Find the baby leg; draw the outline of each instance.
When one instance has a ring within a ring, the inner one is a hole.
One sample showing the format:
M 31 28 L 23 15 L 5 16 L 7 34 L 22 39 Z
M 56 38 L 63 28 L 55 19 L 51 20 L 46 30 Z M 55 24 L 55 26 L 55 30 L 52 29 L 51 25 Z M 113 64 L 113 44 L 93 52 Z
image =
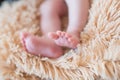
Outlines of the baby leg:
M 89 0 L 73 0 L 75 1 L 71 0 L 65 0 L 68 6 L 69 15 L 68 13 L 69 17 L 69 22 L 67 32 L 69 33 L 76 34 L 79 38 L 79 35 L 82 30 L 85 26 L 88 18 L 89 4 Z
M 63 16 L 66 12 L 66 6 L 64 0 L 47 0 L 41 7 L 40 9 L 41 13 L 41 28 L 44 35 L 48 34 L 50 32 L 56 32 L 57 30 L 61 30 L 61 16 Z
M 51 33 L 51 35 L 56 35 L 60 36 L 58 38 L 54 38 L 53 36 L 54 41 L 55 39 L 56 44 L 61 46 L 65 46 L 69 48 L 76 48 L 77 44 L 79 43 L 80 33 L 85 25 L 87 20 L 88 14 L 89 5 L 89 1 L 87 0 L 65 0 L 67 4 L 68 8 L 69 23 L 68 24 L 67 32 L 58 31 L 55 33 Z
M 61 28 L 60 17 L 61 16 L 63 15 L 64 11 L 62 13 L 62 10 L 65 10 L 61 7 L 65 6 L 64 1 L 62 0 L 46 0 L 40 8 L 41 16 L 41 27 L 43 35 L 42 37 L 35 36 L 28 33 L 23 33 L 22 32 L 21 37 L 23 44 L 28 52 L 34 54 L 34 55 L 38 55 L 54 58 L 56 58 L 62 55 L 63 53 L 62 48 L 55 44 L 53 40 L 47 37 L 49 36 L 45 35 L 48 34 L 50 32 L 55 32 Z M 53 36 L 56 37 L 58 36 Z

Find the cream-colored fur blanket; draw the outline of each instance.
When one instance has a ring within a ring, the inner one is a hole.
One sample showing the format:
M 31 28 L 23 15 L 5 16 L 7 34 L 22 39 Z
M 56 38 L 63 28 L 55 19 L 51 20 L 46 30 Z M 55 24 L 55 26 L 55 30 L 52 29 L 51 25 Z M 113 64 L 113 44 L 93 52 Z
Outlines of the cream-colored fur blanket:
M 67 52 L 61 57 L 57 59 L 52 59 L 39 57 L 28 54 L 27 53 L 23 48 L 20 42 L 19 35 L 20 32 L 25 31 L 29 32 L 36 35 L 40 35 L 39 18 L 40 16 L 38 9 L 39 5 L 41 4 L 42 0 L 21 0 L 21 1 L 14 3 L 11 5 L 4 3 L 2 7 L 0 9 L 0 75 L 1 79 L 0 80 L 49 80 L 119 80 L 120 78 L 120 0 L 94 0 L 91 5 L 90 13 L 89 17 L 88 22 L 84 30 L 81 34 L 81 42 L 78 46 L 76 50 L 71 50 Z M 66 22 L 66 19 L 64 19 L 63 22 Z M 64 27 L 67 23 L 63 23 L 65 24 Z

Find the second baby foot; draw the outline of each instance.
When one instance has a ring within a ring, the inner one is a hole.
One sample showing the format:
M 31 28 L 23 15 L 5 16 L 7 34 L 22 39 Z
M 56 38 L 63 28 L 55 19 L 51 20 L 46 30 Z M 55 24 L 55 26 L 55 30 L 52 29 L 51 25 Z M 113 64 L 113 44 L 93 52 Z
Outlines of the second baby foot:
M 52 32 L 47 35 L 54 40 L 57 45 L 66 47 L 70 48 L 74 48 L 72 49 L 76 48 L 79 43 L 79 36 L 78 38 L 75 34 L 71 34 L 66 32 L 60 31 L 56 31 L 58 32 Z
M 60 48 L 62 47 L 60 47 L 54 43 L 54 41 L 45 36 L 41 37 L 35 36 L 31 34 L 24 32 L 25 33 L 21 33 L 20 37 L 22 42 L 22 44 L 26 50 L 28 52 L 34 55 L 40 56 L 38 55 L 52 58 L 55 58 L 60 57 L 63 53 L 62 49 Z

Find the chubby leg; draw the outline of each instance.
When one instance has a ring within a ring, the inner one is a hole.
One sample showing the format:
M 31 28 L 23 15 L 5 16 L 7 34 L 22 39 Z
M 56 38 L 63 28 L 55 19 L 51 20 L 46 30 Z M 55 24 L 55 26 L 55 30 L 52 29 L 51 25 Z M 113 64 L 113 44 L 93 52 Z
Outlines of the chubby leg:
M 65 8 L 67 8 L 65 3 L 64 0 L 46 0 L 46 2 L 42 5 L 40 9 L 41 13 L 41 27 L 43 34 L 44 35 L 48 34 L 50 32 L 56 32 L 57 30 L 61 30 L 61 16 L 65 15 L 67 11 L 66 12 L 67 9 Z
M 65 0 L 68 6 L 69 11 L 68 9 L 69 13 L 69 22 L 67 31 L 68 33 L 72 33 L 75 34 L 75 32 L 78 36 L 82 30 L 85 26 L 88 18 L 89 4 L 89 0 L 73 0 L 75 1 L 71 0 Z
M 65 7 L 65 4 L 63 0 L 46 0 L 40 8 L 41 16 L 41 27 L 43 35 L 42 37 L 35 36 L 31 34 L 24 32 L 26 33 L 21 33 L 21 37 L 23 45 L 28 52 L 35 55 L 39 55 L 47 57 L 54 58 L 60 57 L 63 53 L 62 48 L 55 44 L 55 43 L 52 39 L 48 38 L 47 34 L 50 32 L 55 32 L 61 28 L 60 17 L 61 16 L 64 14 L 65 9 L 64 5 Z M 57 37 L 59 36 L 55 36 L 53 37 Z
M 55 40 L 56 44 L 61 46 L 65 46 L 69 48 L 76 48 L 77 44 L 79 43 L 80 33 L 85 26 L 85 25 L 87 21 L 88 16 L 89 2 L 88 0 L 65 0 L 67 4 L 68 8 L 69 23 L 68 24 L 67 32 L 57 31 L 55 34 L 54 32 L 48 35 L 52 35 L 50 36 Z M 58 35 L 59 37 L 57 38 L 53 36 Z

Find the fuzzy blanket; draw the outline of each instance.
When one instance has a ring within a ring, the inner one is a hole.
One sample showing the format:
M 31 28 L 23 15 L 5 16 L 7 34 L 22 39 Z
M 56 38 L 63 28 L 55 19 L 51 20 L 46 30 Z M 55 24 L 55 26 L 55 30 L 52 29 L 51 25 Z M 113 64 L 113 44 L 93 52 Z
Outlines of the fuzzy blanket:
M 42 0 L 22 0 L 20 1 L 12 3 L 14 4 L 9 4 L 5 2 L 0 9 L 0 63 L 0 80 L 119 80 L 120 78 L 120 0 L 94 0 L 91 4 L 91 8 L 89 12 L 89 17 L 88 22 L 83 32 L 81 32 L 80 36 L 82 37 L 80 38 L 81 42 L 75 50 L 71 50 L 67 51 L 64 55 L 57 59 L 51 59 L 43 57 L 39 57 L 28 54 L 23 48 L 19 38 L 19 33 L 23 31 L 26 31 L 36 35 L 40 35 L 40 13 L 38 9 L 40 4 L 42 3 Z M 67 20 L 65 17 L 63 20 L 63 26 L 67 26 Z

